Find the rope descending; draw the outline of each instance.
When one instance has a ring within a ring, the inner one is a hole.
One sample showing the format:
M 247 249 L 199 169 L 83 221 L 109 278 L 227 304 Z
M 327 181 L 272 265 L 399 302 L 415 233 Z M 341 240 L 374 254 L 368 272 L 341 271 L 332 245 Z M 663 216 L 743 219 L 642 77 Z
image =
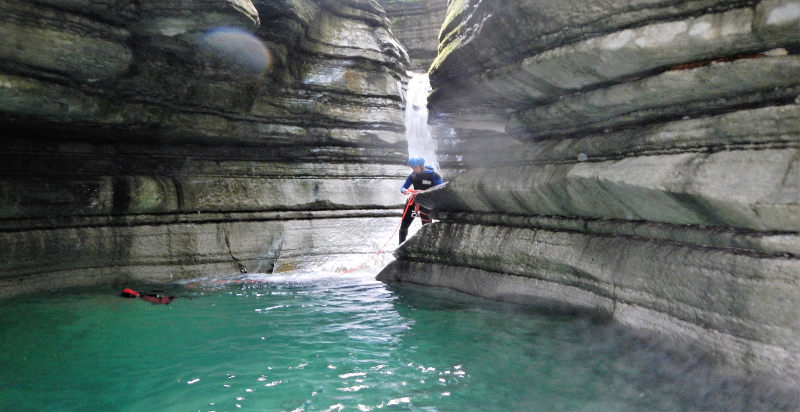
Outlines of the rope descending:
M 362 263 L 356 267 L 345 271 L 344 270 L 343 274 L 348 274 L 360 269 L 377 256 L 382 253 L 384 249 L 394 237 L 401 225 L 403 220 L 408 212 L 411 204 L 413 204 L 414 196 L 418 191 L 410 189 L 408 190 L 411 194 L 407 201 L 405 209 L 402 215 L 401 220 L 385 243 L 379 248 L 377 252 L 372 255 L 366 260 Z

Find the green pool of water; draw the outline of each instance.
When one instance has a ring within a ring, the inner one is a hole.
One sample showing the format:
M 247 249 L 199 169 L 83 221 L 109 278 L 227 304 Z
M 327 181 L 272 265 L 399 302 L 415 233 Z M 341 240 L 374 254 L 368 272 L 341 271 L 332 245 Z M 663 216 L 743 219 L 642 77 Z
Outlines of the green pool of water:
M 119 288 L 62 291 L 0 301 L 0 410 L 7 411 L 325 411 L 410 410 L 433 411 L 604 411 L 767 410 L 797 406 L 775 403 L 767 394 L 719 377 L 700 366 L 697 358 L 664 354 L 620 328 L 579 316 L 545 314 L 530 307 L 492 302 L 445 290 L 406 286 L 390 286 L 373 280 L 371 275 L 300 274 L 266 275 L 238 283 L 201 282 L 168 287 L 179 297 L 169 305 L 153 305 L 141 300 L 118 298 Z

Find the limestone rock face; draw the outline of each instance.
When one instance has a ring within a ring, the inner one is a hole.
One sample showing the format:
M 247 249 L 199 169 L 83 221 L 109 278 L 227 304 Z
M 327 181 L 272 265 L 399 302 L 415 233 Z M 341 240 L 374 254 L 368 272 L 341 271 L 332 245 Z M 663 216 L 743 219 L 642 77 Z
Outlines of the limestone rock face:
M 745 373 L 771 375 L 797 387 L 800 380 L 800 230 L 800 3 L 791 0 L 745 1 L 599 1 L 451 1 L 440 37 L 439 53 L 431 69 L 432 92 L 429 102 L 437 127 L 451 129 L 453 138 L 444 144 L 450 167 L 465 170 L 445 186 L 417 196 L 419 202 L 434 209 L 438 223 L 427 226 L 395 253 L 400 260 L 385 269 L 380 278 L 451 287 L 475 294 L 515 300 L 539 299 L 596 309 L 623 323 L 703 345 Z
M 437 55 L 439 33 L 447 10 L 447 0 L 380 0 L 381 5 L 385 8 L 391 23 L 391 28 L 400 43 L 404 45 L 409 55 L 410 64 L 409 69 L 416 72 L 426 72 Z
M 402 93 L 408 56 L 389 30 L 389 22 L 380 4 L 370 0 L 79 1 L 69 0 L 0 1 L 0 126 L 4 131 L 0 146 L 0 296 L 47 288 L 131 279 L 172 280 L 195 276 L 226 276 L 243 270 L 265 272 L 313 266 L 321 270 L 340 270 L 375 252 L 394 226 L 403 200 L 397 189 L 406 172 Z

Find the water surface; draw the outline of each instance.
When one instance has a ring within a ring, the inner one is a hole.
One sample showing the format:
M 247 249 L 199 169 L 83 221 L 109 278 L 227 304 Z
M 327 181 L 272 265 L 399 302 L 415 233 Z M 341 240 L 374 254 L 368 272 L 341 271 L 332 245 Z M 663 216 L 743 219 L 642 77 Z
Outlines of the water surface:
M 255 276 L 236 283 L 201 282 L 167 287 L 179 297 L 169 305 L 155 305 L 136 299 L 119 298 L 120 287 L 62 291 L 0 301 L 0 411 L 235 411 L 412 410 L 435 411 L 494 410 L 503 411 L 627 411 L 774 410 L 791 406 L 705 369 L 698 357 L 667 355 L 618 327 L 571 314 L 545 314 L 531 307 L 493 302 L 445 290 L 405 286 L 388 286 L 364 275 L 296 274 Z M 146 285 L 125 285 L 145 289 Z

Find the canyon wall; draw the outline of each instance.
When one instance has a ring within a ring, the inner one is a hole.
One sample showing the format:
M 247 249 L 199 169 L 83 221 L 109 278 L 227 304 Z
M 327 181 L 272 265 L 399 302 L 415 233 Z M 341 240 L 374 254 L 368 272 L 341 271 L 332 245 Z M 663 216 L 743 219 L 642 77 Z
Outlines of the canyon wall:
M 0 127 L 0 296 L 71 286 L 113 282 L 157 281 L 310 268 L 337 271 L 357 265 L 375 252 L 395 229 L 403 199 L 396 188 L 407 173 L 402 107 L 406 69 L 430 70 L 433 89 L 429 102 L 448 185 L 417 197 L 440 220 L 406 242 L 379 278 L 442 286 L 500 299 L 580 307 L 599 312 L 628 325 L 702 345 L 742 372 L 781 378 L 788 385 L 800 385 L 800 65 L 800 3 L 790 0 L 450 1 L 444 15 L 444 1 L 308 0 L 144 1 L 0 0 Z
M 437 55 L 439 32 L 447 10 L 447 0 L 379 0 L 391 22 L 391 30 L 400 43 L 404 46 L 409 56 L 409 70 L 426 73 Z
M 203 276 L 227 276 L 244 272 L 268 272 L 313 267 L 318 270 L 342 270 L 358 263 L 375 252 L 396 227 L 403 199 L 397 188 L 406 174 L 402 92 L 408 56 L 392 35 L 383 8 L 373 0 L 81 1 L 67 0 L 1 1 L 0 6 L 0 125 L 3 131 L 0 153 L 0 296 L 68 286 L 137 280 L 164 281 Z
M 492 298 L 578 307 L 603 313 L 616 321 L 690 344 L 698 344 L 744 374 L 775 376 L 788 387 L 800 385 L 800 99 L 800 4 L 791 0 L 735 1 L 697 0 L 554 1 L 529 0 L 450 2 L 436 58 L 430 70 L 433 89 L 428 102 L 437 127 L 453 130 L 452 140 L 439 143 L 450 162 L 465 171 L 446 185 L 416 198 L 435 210 L 436 223 L 425 227 L 395 252 L 398 259 L 380 273 L 379 279 L 442 286 Z

